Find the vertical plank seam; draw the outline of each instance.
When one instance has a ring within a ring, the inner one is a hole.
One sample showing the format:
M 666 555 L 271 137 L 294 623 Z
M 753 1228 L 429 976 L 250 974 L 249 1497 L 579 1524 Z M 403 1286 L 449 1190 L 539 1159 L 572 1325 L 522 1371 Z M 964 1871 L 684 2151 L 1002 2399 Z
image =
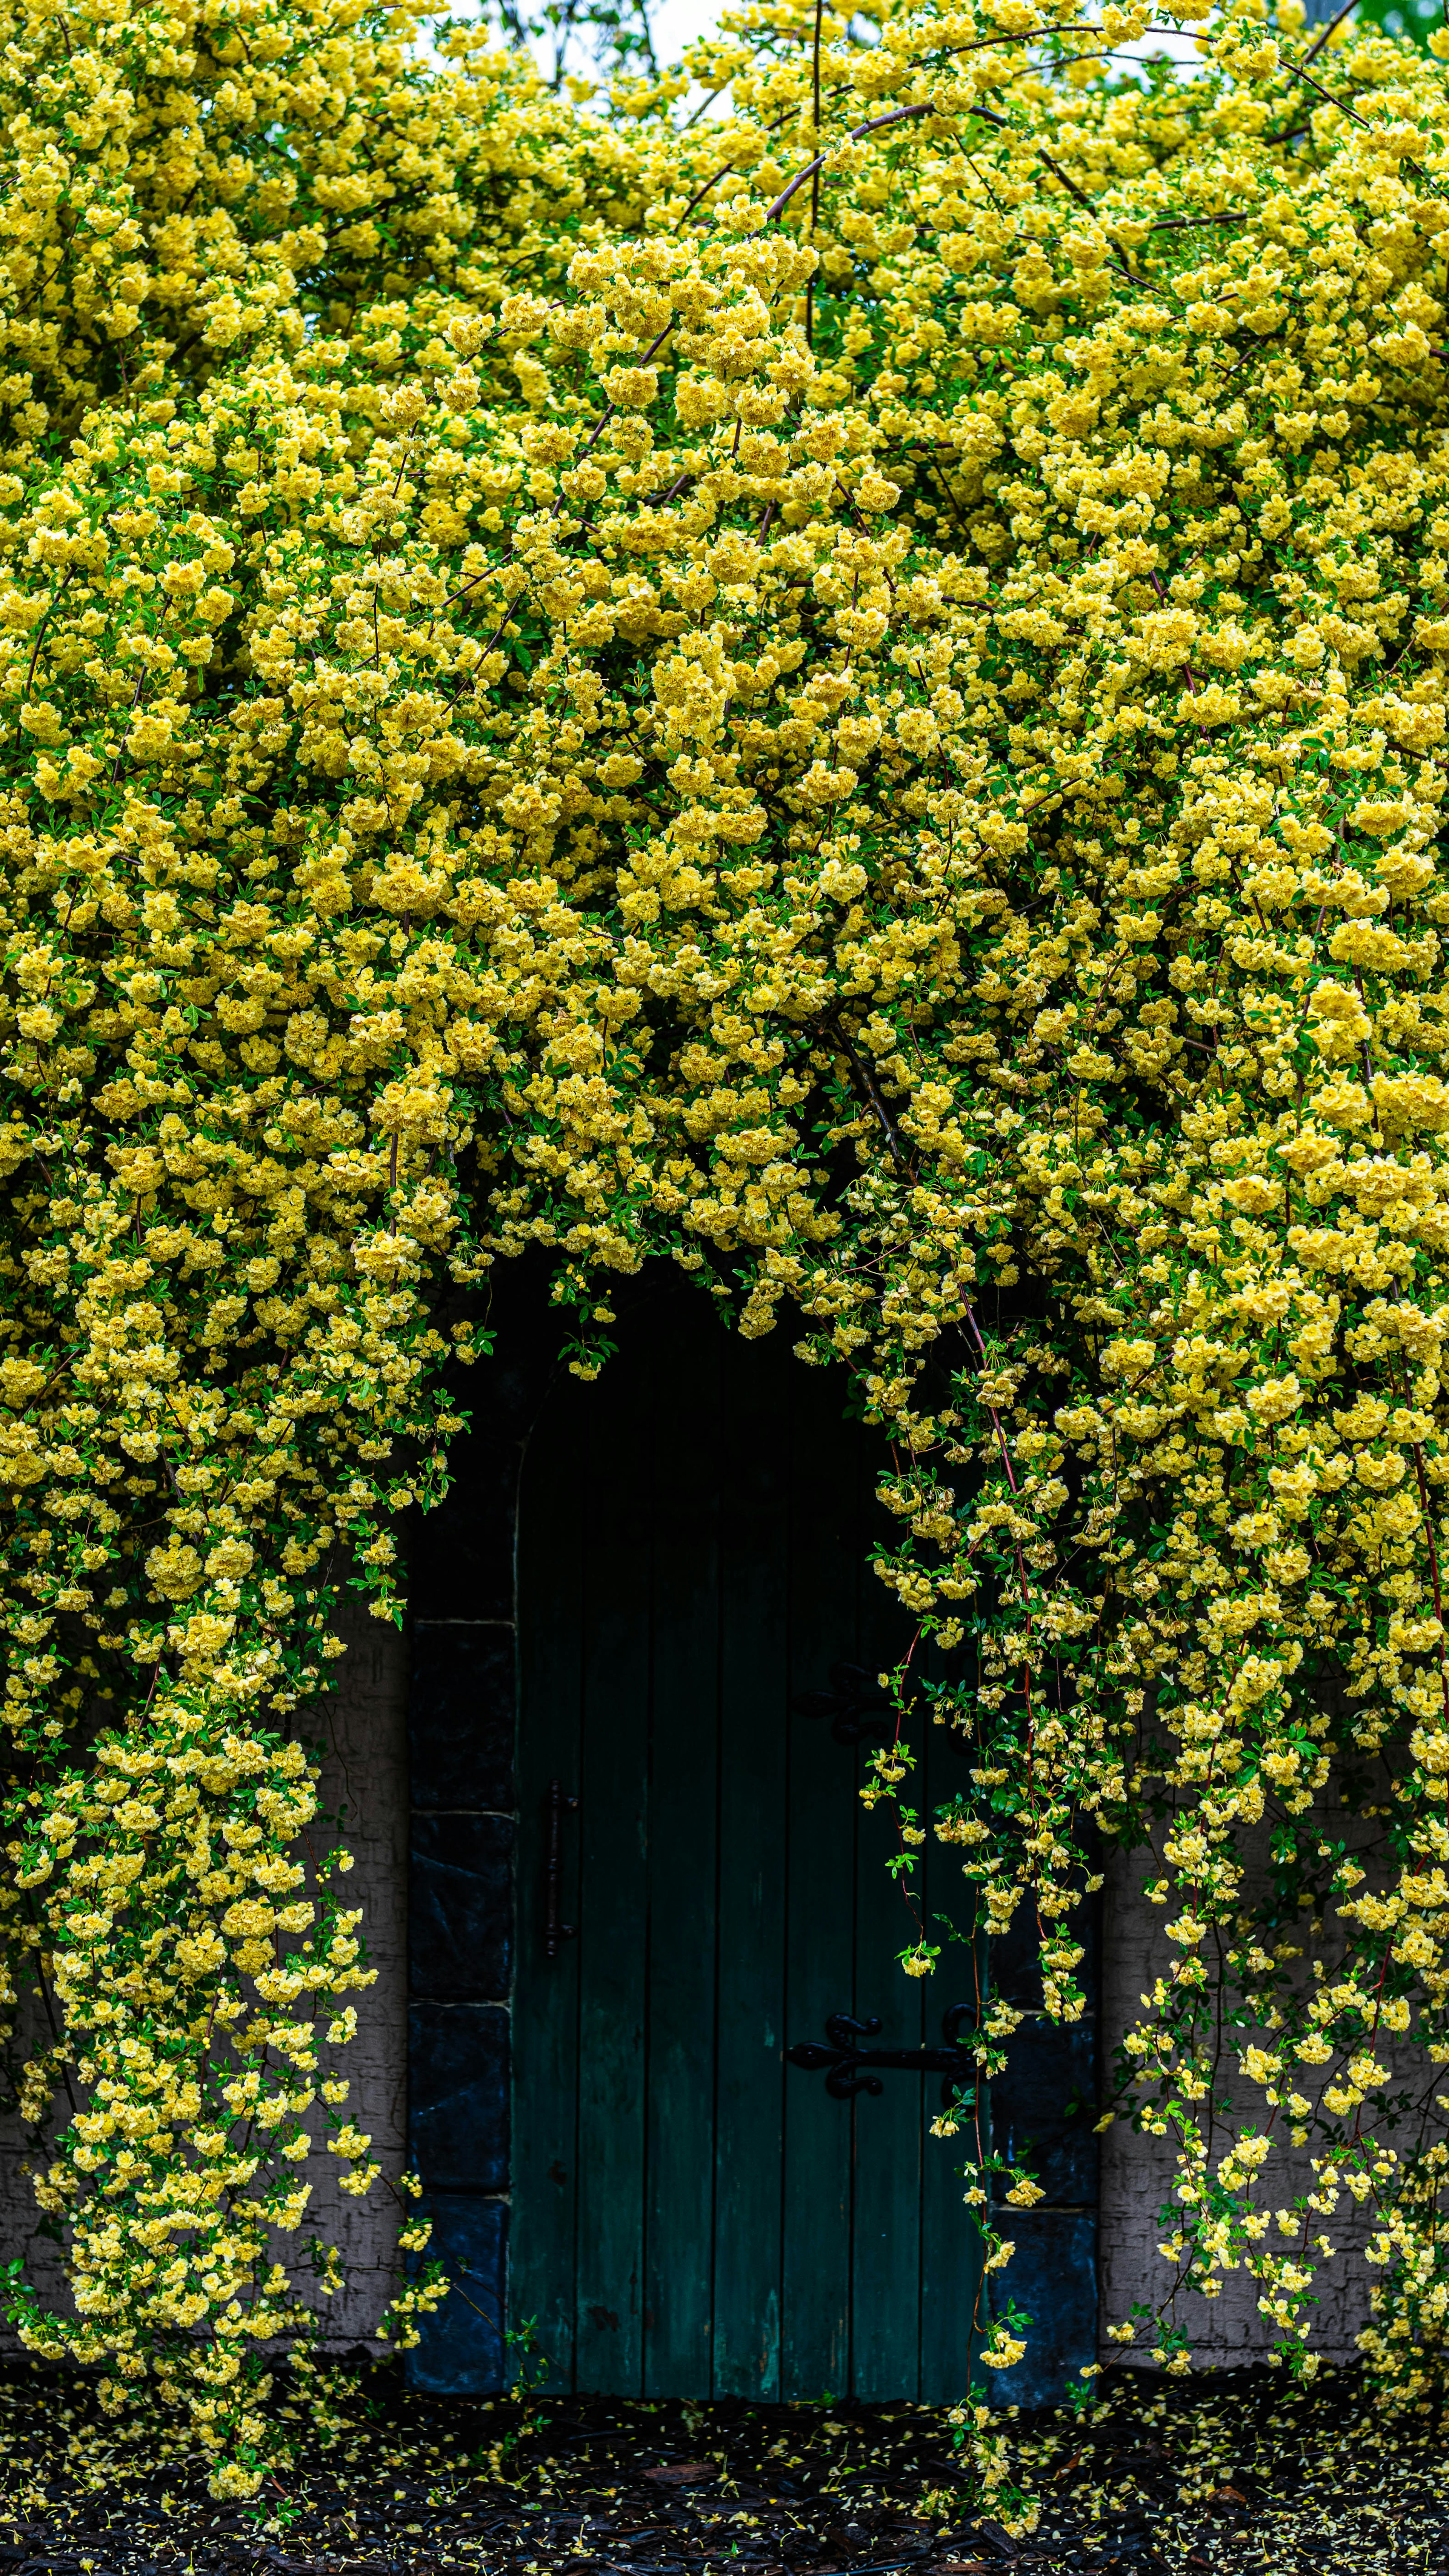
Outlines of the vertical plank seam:
M 659 1563 L 657 1524 L 659 1473 L 659 1410 L 656 1385 L 651 1381 L 651 1401 L 646 1408 L 648 1448 L 646 1506 L 648 1560 L 644 1596 L 646 1606 L 645 1733 L 643 1840 L 644 1921 L 641 2008 L 641 2200 L 638 2237 L 638 2392 L 641 2397 L 648 2393 L 650 2350 L 649 2303 L 654 2250 L 651 2220 L 655 2179 L 650 2109 L 654 2050 L 653 2012 L 654 1930 L 653 1829 L 656 1805 L 655 1788 L 656 1739 L 659 1713 L 656 1680 L 656 1624 Z
M 580 1798 L 581 1825 L 576 1844 L 575 1914 L 578 1957 L 573 1996 L 573 2137 L 570 2169 L 572 2216 L 571 2247 L 571 2391 L 578 2391 L 581 2341 L 580 2266 L 582 2231 L 584 1965 L 587 1939 L 586 1862 L 588 1823 L 582 1804 L 588 1770 L 588 1663 L 587 1642 L 590 1601 L 587 1546 L 588 1518 L 586 1508 L 579 1513 L 575 1596 L 579 1639 L 575 1736 L 576 1795 Z M 581 1493 L 585 1498 L 592 1494 L 597 1425 L 587 1413 L 583 1419 Z
M 795 1537 L 794 1493 L 797 1414 L 794 1377 L 786 1375 L 787 1390 L 781 1450 L 783 1474 L 781 1528 L 785 1553 L 783 1634 L 785 1669 L 783 1796 L 783 1879 L 779 1992 L 781 2010 L 779 2084 L 779 2131 L 780 2139 L 777 2297 L 778 2321 L 777 2396 L 786 2399 L 786 2360 L 793 2321 L 787 2316 L 788 2268 L 786 2258 L 791 2101 L 785 2052 L 793 2003 L 790 1974 L 792 1905 L 794 1898 L 793 1843 L 795 1731 L 790 1722 L 791 1683 L 794 1677 Z
M 717 1524 L 717 1581 L 714 1659 L 715 1736 L 714 1775 L 715 1825 L 714 1872 L 714 1946 L 709 2284 L 708 2371 L 711 2398 L 721 2396 L 722 2295 L 721 2201 L 722 2129 L 725 2115 L 721 2063 L 724 2017 L 724 1925 L 725 1903 L 726 1749 L 725 1634 L 730 1597 L 730 1554 L 724 1539 L 729 1514 L 722 1513 Z M 723 1370 L 717 1378 L 719 1435 L 718 1454 L 727 1461 L 730 1455 Z

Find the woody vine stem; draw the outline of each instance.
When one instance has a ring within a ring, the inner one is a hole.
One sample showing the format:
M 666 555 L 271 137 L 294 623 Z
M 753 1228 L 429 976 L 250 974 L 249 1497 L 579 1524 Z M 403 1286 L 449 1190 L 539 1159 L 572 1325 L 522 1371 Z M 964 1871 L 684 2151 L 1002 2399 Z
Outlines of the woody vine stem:
M 1299 0 L 1228 7 L 1200 36 L 1195 78 L 1142 66 L 1146 6 L 793 7 L 732 19 L 672 73 L 574 103 L 479 33 L 371 0 L 163 0 L 145 12 L 20 0 L 0 74 L 3 1103 L 0 1328 L 6 1999 L 39 2204 L 65 2242 L 74 2307 L 13 2295 L 31 2349 L 93 2366 L 116 2410 L 154 2392 L 210 2453 L 217 2493 L 247 2495 L 286 2442 L 266 2352 L 316 2353 L 316 2290 L 341 2280 L 316 2171 L 357 2193 L 385 2185 L 346 2099 L 365 1933 L 316 1805 L 340 1592 L 397 1611 L 396 1516 L 441 1493 L 496 1264 L 542 1246 L 580 1373 L 598 1369 L 617 1275 L 673 1259 L 750 1335 L 786 1328 L 804 1364 L 848 1370 L 891 1445 L 884 1577 L 919 1623 L 914 1685 L 973 1751 L 966 1794 L 919 1817 L 900 1740 L 876 1764 L 904 1872 L 930 1831 L 957 1848 L 988 1935 L 1034 1919 L 1050 2012 L 1081 2013 L 1076 1909 L 1112 1854 L 1164 1907 L 1161 1964 L 1104 2106 L 1167 2144 L 1177 2201 L 1163 2273 L 1112 2331 L 1185 2368 L 1200 2300 L 1243 2271 L 1287 2367 L 1310 2369 L 1313 2288 L 1356 2204 L 1376 2286 L 1364 2357 L 1395 2401 L 1427 2400 L 1444 2374 L 1449 1740 L 1442 1675 L 1449 1167 L 1441 845 L 1449 611 L 1449 465 L 1443 349 L 1449 134 L 1443 58 L 1346 22 L 1305 50 Z M 988 1976 L 975 2094 L 950 2121 L 986 2269 L 976 2339 L 989 2367 L 1022 2350 L 979 2092 L 1013 2038 Z M 385 2331 L 405 2343 L 443 2287 L 399 2183 L 405 2259 Z M 986 2492 L 1004 2475 L 980 2390 L 959 2411 Z M 722 131 L 681 108 L 689 78 L 729 100 Z M 929 1922 L 902 1964 L 935 1969 Z

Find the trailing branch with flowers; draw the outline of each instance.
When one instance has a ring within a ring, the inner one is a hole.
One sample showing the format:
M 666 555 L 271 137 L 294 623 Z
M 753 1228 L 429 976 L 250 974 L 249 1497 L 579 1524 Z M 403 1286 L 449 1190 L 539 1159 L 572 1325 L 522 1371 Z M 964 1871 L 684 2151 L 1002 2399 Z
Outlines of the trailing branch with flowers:
M 973 1675 L 937 1712 L 974 1742 L 973 1792 L 941 1815 L 993 1931 L 1034 1910 L 1052 2012 L 1081 2010 L 1072 1917 L 1104 1841 L 1154 1850 L 1177 1958 L 1126 2041 L 1125 2102 L 1179 2147 L 1173 2293 L 1247 2263 L 1288 2356 L 1302 2358 L 1323 2216 L 1349 2191 L 1377 2212 L 1371 2364 L 1408 2398 L 1440 2374 L 1448 2290 L 1432 2092 L 1449 2057 L 1449 1699 L 1444 1636 L 1449 1049 L 1439 869 L 1449 634 L 1449 102 L 1440 64 L 1376 32 L 1307 41 L 1298 0 L 1226 9 L 1188 78 L 1125 51 L 1153 26 L 1145 5 L 743 9 L 687 60 L 727 115 L 691 117 L 679 74 L 575 105 L 468 27 L 361 0 L 20 0 L 4 60 L 0 923 L 4 936 L 0 1444 L 5 1535 L 5 1985 L 40 2011 L 22 2082 L 41 2206 L 65 2232 L 75 2312 L 16 2303 L 31 2348 L 96 2366 L 115 2407 L 146 2381 L 190 2415 L 223 2494 L 252 2491 L 266 2442 L 267 2351 L 311 2330 L 294 2263 L 320 2097 L 349 2190 L 375 2178 L 341 2070 L 366 1969 L 305 1749 L 343 1571 L 393 1612 L 395 1516 L 441 1491 L 458 1415 L 445 1365 L 480 1348 L 489 1267 L 542 1244 L 591 1372 L 615 1275 L 672 1257 L 762 1334 L 788 1309 L 803 1362 L 844 1361 L 894 1445 L 895 1590 Z M 1315 2191 L 1265 2228 L 1284 2137 L 1314 2152 Z M 1328 1946 L 1298 1982 L 1263 1927 L 1299 1912 Z M 401 2285 L 389 2329 L 406 2342 L 439 2281 Z M 1270 1894 L 1244 1892 L 1251 1836 L 1270 1840 Z M 1227 2104 L 1229 2062 L 1262 2108 Z

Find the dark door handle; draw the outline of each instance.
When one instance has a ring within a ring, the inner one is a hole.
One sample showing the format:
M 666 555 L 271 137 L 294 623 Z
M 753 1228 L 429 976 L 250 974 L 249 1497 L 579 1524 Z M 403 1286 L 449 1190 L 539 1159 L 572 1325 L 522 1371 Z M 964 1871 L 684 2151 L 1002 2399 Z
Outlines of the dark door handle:
M 545 1954 L 550 1961 L 557 1957 L 561 1943 L 576 1937 L 576 1925 L 561 1922 L 559 1913 L 562 1870 L 562 1822 L 564 1814 L 578 1811 L 579 1797 L 565 1795 L 560 1781 L 555 1778 L 550 1782 L 548 1792 L 548 1827 L 545 1881 Z
M 959 2088 L 970 2088 L 975 2082 L 975 2054 L 964 2043 L 963 2033 L 975 2024 L 976 2014 L 969 2004 L 951 2006 L 942 2018 L 943 2045 L 909 2049 L 877 2049 L 859 2045 L 879 2035 L 881 2024 L 878 2016 L 863 2020 L 841 2012 L 826 2018 L 826 2042 L 799 2042 L 784 2052 L 789 2062 L 809 2071 L 826 2070 L 826 2091 L 838 2100 L 850 2100 L 862 2092 L 879 2097 L 884 2087 L 875 2069 L 942 2074 L 942 2106 L 950 2109 Z M 1007 2162 L 1011 2161 L 1008 2131 Z

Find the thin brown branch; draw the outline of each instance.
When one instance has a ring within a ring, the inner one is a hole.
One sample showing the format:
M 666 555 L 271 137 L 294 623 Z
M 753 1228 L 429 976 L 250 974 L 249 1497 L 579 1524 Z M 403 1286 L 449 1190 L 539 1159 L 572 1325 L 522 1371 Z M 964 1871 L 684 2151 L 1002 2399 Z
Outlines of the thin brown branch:
M 911 1178 L 909 1167 L 902 1153 L 898 1136 L 875 1086 L 867 1067 L 837 1017 L 827 1023 L 850 1062 L 883 1131 L 898 1176 L 905 1181 Z
M 1358 0 L 1343 0 L 1343 4 L 1321 30 L 1305 58 L 1305 64 L 1310 63 L 1325 49 L 1338 27 L 1347 19 L 1358 4 Z

